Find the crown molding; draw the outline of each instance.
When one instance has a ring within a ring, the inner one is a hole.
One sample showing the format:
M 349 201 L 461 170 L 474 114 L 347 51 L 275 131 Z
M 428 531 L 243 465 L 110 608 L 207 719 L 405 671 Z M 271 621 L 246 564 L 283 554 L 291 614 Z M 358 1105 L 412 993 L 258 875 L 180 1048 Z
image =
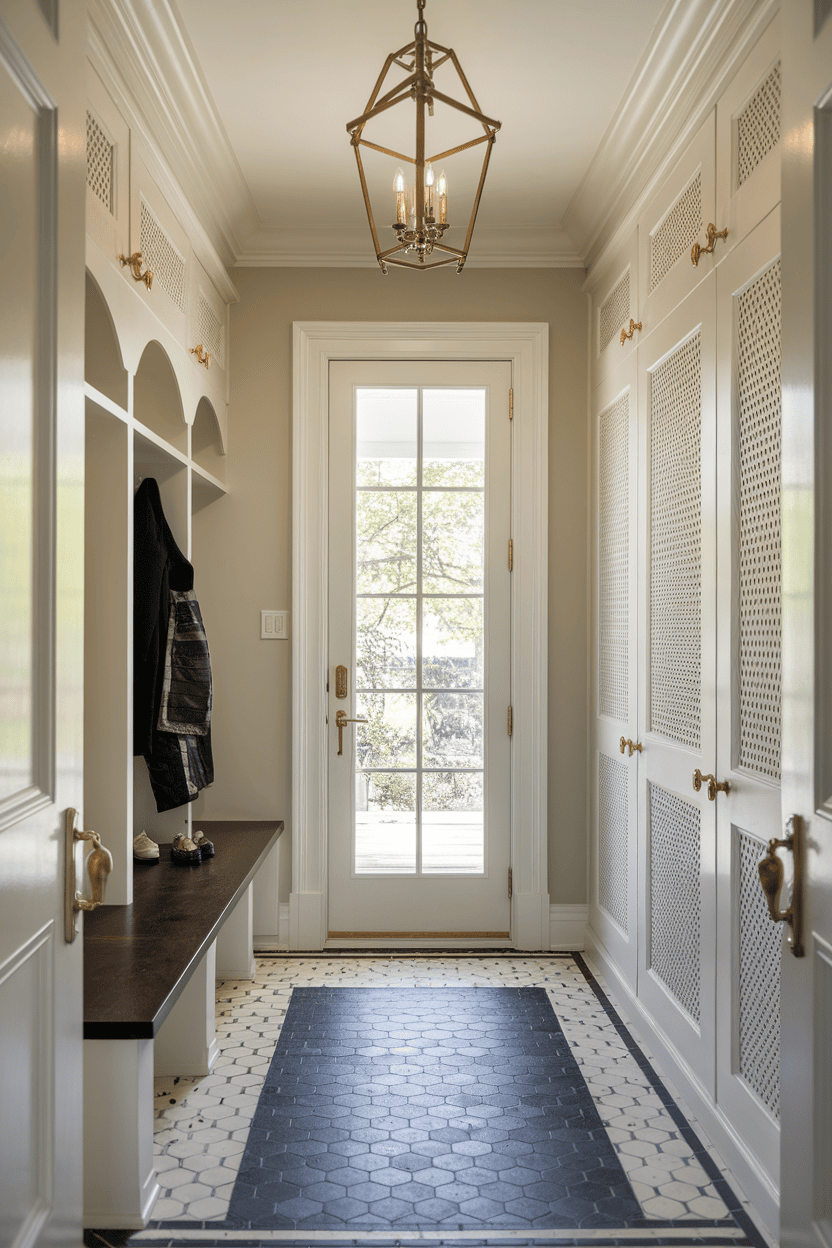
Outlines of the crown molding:
M 254 206 L 194 54 L 168 0 L 88 0 L 88 57 L 133 132 L 141 141 L 164 194 L 189 237 L 198 258 L 226 300 L 236 303 L 238 296 L 226 270 L 234 264 L 240 247 L 238 232 L 248 233 L 258 225 Z
M 603 256 L 620 245 L 626 233 L 632 229 L 640 207 L 677 153 L 699 128 L 743 58 L 778 10 L 780 0 L 669 0 L 651 40 L 564 216 L 562 225 L 590 272 Z
M 378 267 L 367 226 L 342 229 L 336 235 L 328 228 L 261 227 L 243 248 L 237 261 L 238 267 Z M 465 267 L 514 268 L 583 267 L 583 262 L 564 231 L 557 229 L 514 229 L 509 238 L 501 230 L 479 227 L 475 232 L 472 247 Z

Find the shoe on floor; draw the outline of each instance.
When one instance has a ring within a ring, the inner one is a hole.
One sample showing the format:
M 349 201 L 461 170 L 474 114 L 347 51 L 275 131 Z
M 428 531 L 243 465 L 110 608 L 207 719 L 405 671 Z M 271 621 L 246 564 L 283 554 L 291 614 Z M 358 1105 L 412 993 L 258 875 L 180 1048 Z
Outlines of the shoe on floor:
M 214 844 L 210 841 L 206 839 L 203 832 L 200 830 L 194 834 L 193 840 L 201 852 L 202 859 L 211 858 L 215 856 Z
M 135 859 L 144 861 L 159 860 L 159 846 L 149 838 L 145 831 L 143 831 L 133 839 L 133 855 Z
M 171 847 L 171 857 L 174 862 L 186 864 L 199 864 L 202 860 L 202 855 L 200 850 L 193 840 L 183 834 L 179 834 L 175 837 Z

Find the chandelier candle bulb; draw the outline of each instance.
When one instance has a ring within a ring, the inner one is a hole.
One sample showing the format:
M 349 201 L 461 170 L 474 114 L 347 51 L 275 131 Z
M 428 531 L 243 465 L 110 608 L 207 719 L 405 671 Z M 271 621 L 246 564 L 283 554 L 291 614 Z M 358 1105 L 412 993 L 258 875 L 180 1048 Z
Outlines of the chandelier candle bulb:
M 439 198 L 438 213 L 438 224 L 447 224 L 447 178 L 444 170 L 441 171 L 438 181 L 437 188 Z
M 405 178 L 401 167 L 396 172 L 394 183 L 394 187 L 396 194 L 396 225 L 407 225 L 406 184 Z
M 425 206 L 427 215 L 433 217 L 433 189 L 435 181 L 435 175 L 430 163 L 428 163 L 425 170 L 425 179 L 426 201 Z

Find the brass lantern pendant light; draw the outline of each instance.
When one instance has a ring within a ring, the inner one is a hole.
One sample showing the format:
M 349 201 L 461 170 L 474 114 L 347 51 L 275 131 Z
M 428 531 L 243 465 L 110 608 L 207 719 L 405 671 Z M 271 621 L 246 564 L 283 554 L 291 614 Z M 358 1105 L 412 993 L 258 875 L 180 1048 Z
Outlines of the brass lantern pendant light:
M 355 155 L 376 256 L 384 275 L 388 264 L 424 270 L 456 263 L 457 273 L 463 269 L 468 253 L 492 150 L 500 122 L 483 115 L 454 51 L 428 39 L 424 16 L 425 0 L 417 0 L 418 14 L 413 41 L 387 58 L 363 114 L 347 125 Z M 463 248 L 452 248 L 442 240 L 448 225 L 448 182 L 443 168 L 437 179 L 433 167 L 436 163 L 483 144 L 484 157 Z M 414 184 L 411 190 L 400 166 L 393 180 L 396 210 L 394 245 L 385 248 L 379 243 L 360 147 L 369 148 L 414 167 Z M 413 99 L 416 107 L 415 158 L 372 142 L 365 137 L 365 129 L 376 117 L 397 105 Z M 435 101 L 473 118 L 483 127 L 483 135 L 426 157 L 426 116 L 433 116 Z M 434 71 L 448 61 L 456 70 L 469 103 L 454 99 L 434 86 Z M 395 65 L 408 75 L 385 94 L 380 95 L 387 75 Z M 425 263 L 433 253 L 443 253 L 448 257 Z

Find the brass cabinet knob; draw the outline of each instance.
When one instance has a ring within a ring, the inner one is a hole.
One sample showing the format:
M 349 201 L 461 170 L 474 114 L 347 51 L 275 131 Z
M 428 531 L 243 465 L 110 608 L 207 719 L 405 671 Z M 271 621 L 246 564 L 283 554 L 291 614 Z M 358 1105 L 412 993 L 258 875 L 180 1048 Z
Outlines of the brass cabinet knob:
M 725 239 L 728 235 L 728 228 L 718 231 L 713 223 L 709 223 L 707 229 L 708 245 L 702 247 L 697 241 L 693 246 L 691 252 L 691 260 L 694 267 L 698 267 L 699 261 L 702 255 L 713 253 L 715 245 L 716 239 Z
M 619 743 L 620 751 L 623 755 L 627 746 L 629 749 L 629 757 L 631 757 L 635 751 L 641 753 L 643 749 L 642 743 L 638 742 L 634 742 L 630 739 L 626 739 L 622 736 Z

